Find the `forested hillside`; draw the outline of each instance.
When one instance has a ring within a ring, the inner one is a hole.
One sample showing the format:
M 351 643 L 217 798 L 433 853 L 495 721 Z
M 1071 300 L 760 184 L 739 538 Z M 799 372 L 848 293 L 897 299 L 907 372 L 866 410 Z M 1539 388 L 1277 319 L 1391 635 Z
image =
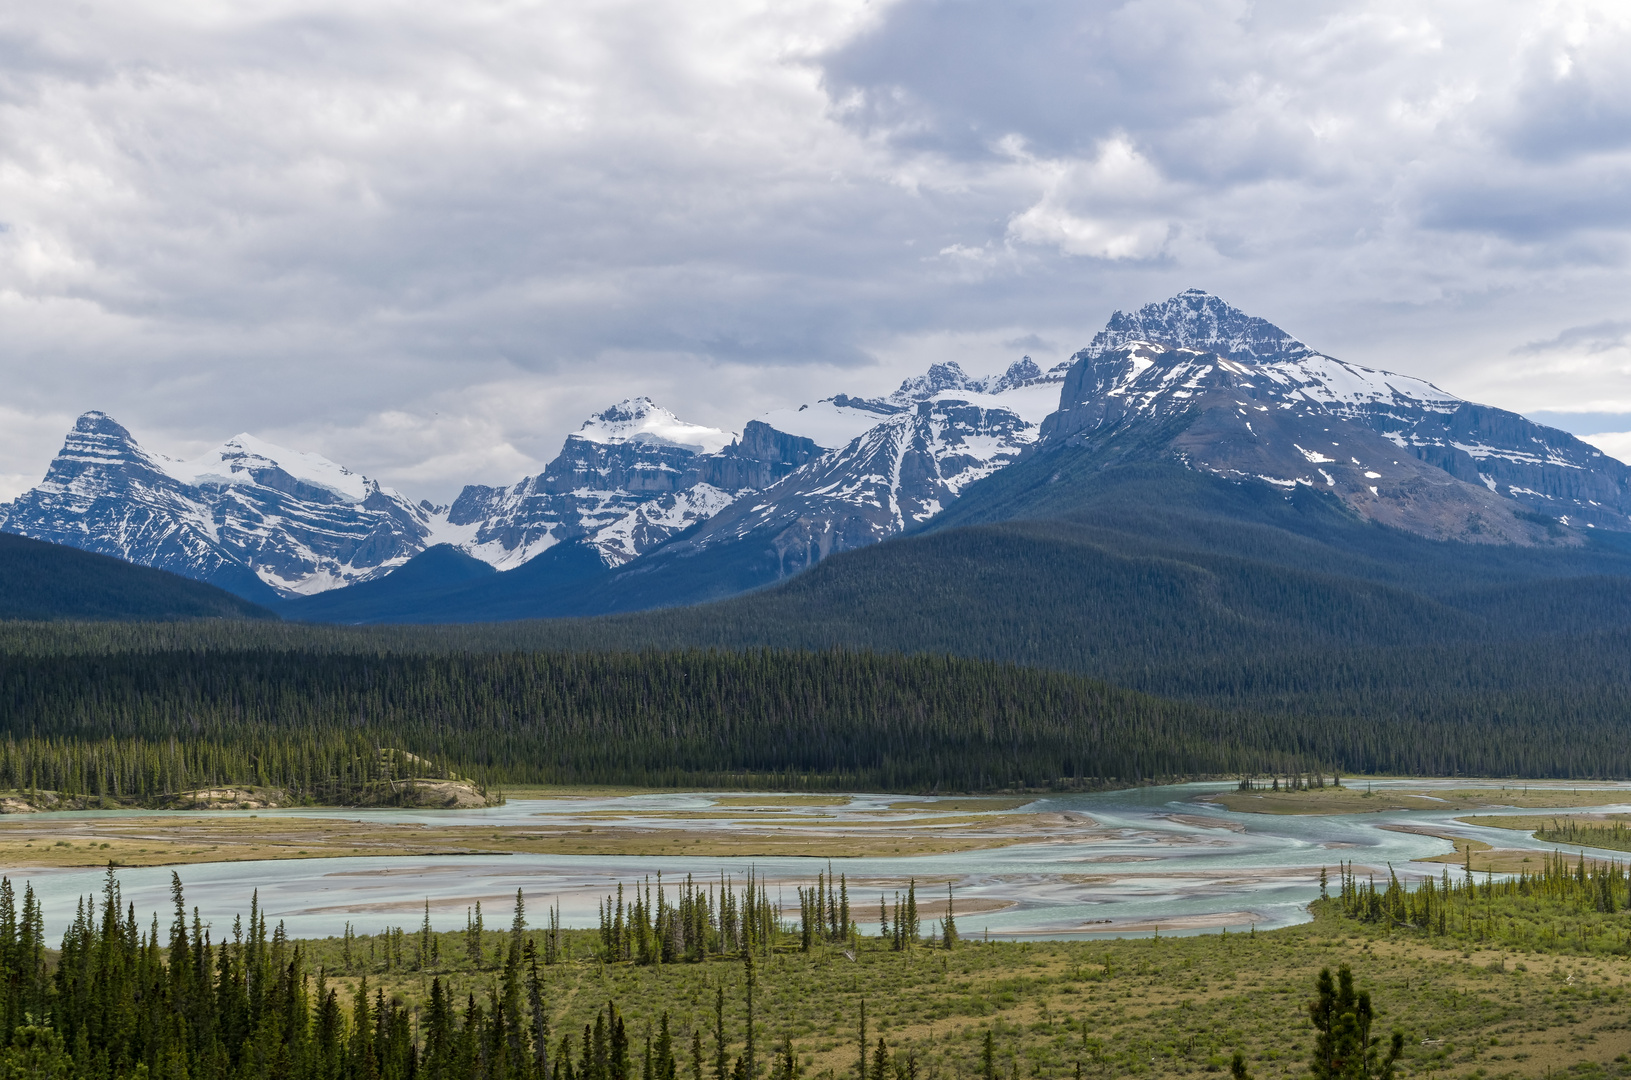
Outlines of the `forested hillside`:
M 850 653 L 722 652 L 586 655 L 539 653 L 378 655 L 261 650 L 10 657 L 0 678 L 0 720 L 16 742 L 0 749 L 0 785 L 142 794 L 170 782 L 171 760 L 185 760 L 193 781 L 231 783 L 249 769 L 264 781 L 320 791 L 324 770 L 369 741 L 425 755 L 488 781 L 671 784 L 778 784 L 900 789 L 1044 786 L 1057 781 L 1129 781 L 1194 772 L 1293 771 L 1313 764 L 1312 754 L 1280 751 L 1276 736 L 1242 719 L 1166 702 L 1068 675 L 972 661 Z M 87 750 L 65 755 L 60 741 L 71 740 Z
M 1429 698 L 1369 701 L 1362 667 L 1350 670 L 1352 703 L 1336 698 L 1324 715 L 1243 704 L 1222 708 L 1162 699 L 1067 673 L 977 660 L 849 651 L 526 652 L 428 648 L 430 631 L 397 634 L 240 625 L 237 635 L 220 625 L 12 629 L 0 639 L 0 786 L 151 797 L 192 785 L 270 783 L 317 797 L 339 777 L 357 774 L 379 747 L 400 748 L 489 785 L 544 782 L 910 790 L 963 790 L 1132 783 L 1162 777 L 1307 771 L 1574 776 L 1631 776 L 1631 750 L 1621 738 L 1625 673 L 1595 672 L 1572 696 L 1490 691 L 1477 717 L 1462 715 L 1465 695 L 1438 709 Z M 1413 671 L 1424 685 L 1444 665 L 1428 654 Z M 1521 686 L 1532 671 L 1508 666 L 1500 675 Z
M 132 619 L 273 618 L 271 613 L 222 589 L 167 572 L 134 565 L 119 559 L 0 532 L 0 619 Z
M 261 622 L 0 624 L 0 721 L 19 741 L 0 782 L 88 790 L 110 783 L 151 793 L 178 782 L 152 762 L 188 760 L 188 783 L 251 782 L 245 762 L 304 792 L 369 746 L 400 747 L 492 784 L 545 781 L 968 789 L 1330 768 L 1340 771 L 1595 777 L 1631 775 L 1622 722 L 1631 712 L 1631 557 L 1606 540 L 1541 549 L 1428 541 L 1357 520 L 1333 500 L 1305 491 L 1290 498 L 1192 473 L 1062 455 L 1015 464 L 957 510 L 961 525 L 836 556 L 781 586 L 716 604 L 595 619 L 354 629 Z M 116 737 L 141 743 L 86 764 L 90 743 Z M 1099 469 L 1094 484 L 1068 482 L 1071 468 Z M 998 521 L 978 521 L 982 498 Z

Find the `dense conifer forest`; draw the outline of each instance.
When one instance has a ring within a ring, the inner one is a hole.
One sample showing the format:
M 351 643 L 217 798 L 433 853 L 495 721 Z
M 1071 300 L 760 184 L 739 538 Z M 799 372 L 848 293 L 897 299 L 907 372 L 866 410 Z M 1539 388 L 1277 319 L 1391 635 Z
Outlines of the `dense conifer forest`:
M 274 614 L 222 589 L 161 570 L 135 565 L 117 558 L 0 532 L 0 619 L 52 620 L 57 619 L 155 620 L 215 618 L 236 619 L 275 618 Z
M 206 784 L 260 783 L 320 798 L 325 786 L 384 747 L 401 748 L 491 784 L 555 782 L 961 790 L 1142 780 L 1197 772 L 1296 771 L 1313 762 L 1306 751 L 1283 752 L 1262 722 L 1157 699 L 1068 675 L 976 661 L 845 652 L 775 652 L 361 654 L 270 650 L 167 651 L 7 657 L 0 673 L 0 721 L 10 741 L 0 746 L 0 786 L 144 797 Z
M 1606 655 L 1487 654 L 1482 688 L 1436 700 L 1429 679 L 1471 678 L 1452 654 L 1423 649 L 1391 675 L 1368 663 L 1313 652 L 1284 672 L 1269 657 L 1227 670 L 1196 668 L 1196 681 L 1217 680 L 1196 702 L 1159 698 L 1067 673 L 988 661 L 846 650 L 706 650 L 562 652 L 506 648 L 501 627 L 348 629 L 214 622 L 162 624 L 4 624 L 0 640 L 0 786 L 144 798 L 215 784 L 266 784 L 322 801 L 338 785 L 379 776 L 381 748 L 405 751 L 489 786 L 547 782 L 944 791 L 1126 784 L 1167 777 L 1309 772 L 1613 777 L 1631 775 L 1631 749 L 1620 736 L 1626 672 L 1610 670 Z M 1278 694 L 1301 678 L 1322 687 L 1323 712 L 1304 711 L 1308 695 Z

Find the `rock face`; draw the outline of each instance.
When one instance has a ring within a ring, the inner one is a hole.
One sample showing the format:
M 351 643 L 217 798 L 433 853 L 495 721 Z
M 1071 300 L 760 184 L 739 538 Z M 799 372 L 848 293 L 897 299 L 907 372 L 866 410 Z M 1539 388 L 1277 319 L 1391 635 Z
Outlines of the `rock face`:
M 954 363 L 935 365 L 885 398 L 859 399 L 843 395 L 748 422 L 739 438 L 687 425 L 647 399 L 631 399 L 589 420 L 544 472 L 507 489 L 468 487 L 449 511 L 449 526 L 474 530 L 454 543 L 502 568 L 519 563 L 558 542 L 585 541 L 598 550 L 608 567 L 622 567 L 703 521 L 702 528 L 678 543 L 686 553 L 746 543 L 760 554 L 772 550 L 783 573 L 793 573 L 835 552 L 873 543 L 927 520 L 957 496 L 964 486 L 1012 462 L 1037 437 L 1040 421 L 1055 405 L 1062 374 L 1047 376 L 1027 357 L 999 376 L 971 379 Z
M 993 395 L 961 395 L 956 391 L 943 391 L 908 408 L 901 408 L 846 444 L 803 465 L 780 482 L 728 506 L 693 535 L 677 542 L 677 551 L 701 551 L 725 545 L 746 546 L 758 553 L 773 552 L 778 577 L 796 573 L 833 553 L 875 543 L 929 520 L 956 498 L 966 486 L 1010 464 L 1037 438 L 1038 424 L 1009 408 L 959 399 L 966 396 L 988 399 Z
M 795 573 L 836 552 L 871 544 L 925 524 L 973 484 L 1031 452 L 1063 444 L 1113 446 L 1116 454 L 1166 458 L 1237 481 L 1328 491 L 1362 517 L 1427 536 L 1479 543 L 1577 543 L 1587 529 L 1631 530 L 1631 469 L 1571 436 L 1505 411 L 1467 402 L 1421 380 L 1344 363 L 1198 289 L 1129 313 L 1116 312 L 1085 349 L 1046 373 L 1027 356 L 997 375 L 972 378 L 955 363 L 936 364 L 883 397 L 839 395 L 751 419 L 739 434 L 688 423 L 644 397 L 629 398 L 588 419 L 541 472 L 504 487 L 468 485 L 449 508 L 417 503 L 331 462 L 240 435 L 195 462 L 149 454 L 114 420 L 95 411 L 81 416 L 41 485 L 0 510 L 0 528 L 200 578 L 256 600 L 306 595 L 383 576 L 432 544 L 446 543 L 505 571 L 563 543 L 578 561 L 654 581 L 689 562 L 735 590 Z
M 768 486 L 817 454 L 814 442 L 775 431 L 762 423 L 750 422 L 739 440 L 720 430 L 686 424 L 645 397 L 627 400 L 595 416 L 567 438 L 560 454 L 543 472 L 505 488 L 467 486 L 449 510 L 439 537 L 502 569 L 518 565 L 560 542 L 583 541 L 595 548 L 609 567 L 621 566 L 695 524 L 714 516 L 745 490 Z
M 297 453 L 241 434 L 194 462 L 178 461 L 143 451 L 128 431 L 102 412 L 88 412 L 78 419 L 42 483 L 5 508 L 4 530 L 176 572 L 253 597 L 317 592 L 387 572 L 421 549 L 430 531 L 432 510 L 316 455 Z
M 1210 295 L 1194 291 L 1131 315 L 1117 314 L 1089 347 L 1077 354 L 1064 382 L 1060 410 L 1043 424 L 1043 444 L 1116 440 L 1175 455 L 1192 467 L 1236 479 L 1254 479 L 1287 489 L 1303 484 L 1334 493 L 1360 516 L 1440 539 L 1524 544 L 1559 540 L 1561 527 L 1631 529 L 1631 469 L 1566 433 L 1539 425 L 1510 412 L 1466 402 L 1424 381 L 1352 365 L 1318 353 L 1271 324 L 1244 315 Z
M 1191 289 L 1165 301 L 1149 304 L 1133 313 L 1115 311 L 1105 327 L 1072 361 L 1116 351 L 1134 343 L 1157 343 L 1214 353 L 1228 359 L 1247 363 L 1275 359 L 1293 359 L 1314 354 L 1313 350 L 1265 319 L 1247 315 L 1203 290 Z

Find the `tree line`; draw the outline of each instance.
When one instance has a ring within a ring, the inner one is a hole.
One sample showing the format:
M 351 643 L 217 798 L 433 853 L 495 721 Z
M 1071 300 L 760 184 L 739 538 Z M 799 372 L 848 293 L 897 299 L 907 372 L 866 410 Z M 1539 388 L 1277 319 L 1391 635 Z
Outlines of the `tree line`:
M 54 959 L 46 950 L 44 920 L 30 885 L 19 902 L 9 879 L 0 879 L 0 1076 L 304 1080 L 748 1080 L 796 1080 L 800 1067 L 788 1035 L 779 1046 L 761 1046 L 762 1018 L 756 1014 L 757 964 L 797 938 L 757 879 L 736 893 L 726 878 L 715 892 L 687 879 L 671 905 L 660 886 L 623 890 L 602 921 L 597 963 L 664 963 L 711 959 L 741 964 L 745 980 L 739 1015 L 728 1009 L 723 979 L 715 986 L 711 1046 L 695 1026 L 686 1047 L 664 1012 L 637 1047 L 617 1003 L 609 1000 L 580 1032 L 552 1030 L 553 1003 L 540 968 L 568 961 L 560 945 L 559 912 L 553 910 L 543 946 L 527 930 L 524 900 L 518 890 L 512 926 L 495 943 L 474 912 L 463 958 L 478 971 L 495 970 L 490 986 L 459 1001 L 440 971 L 430 979 L 427 1007 L 414 1011 L 363 973 L 352 976 L 353 935 L 347 926 L 342 970 L 312 969 L 308 947 L 271 922 L 256 898 L 218 942 L 195 908 L 189 913 L 179 875 L 172 874 L 170 923 L 162 931 L 157 914 L 143 927 L 110 867 L 100 897 L 82 898 Z M 865 1080 L 899 1080 L 915 1075 L 915 1062 L 896 1062 L 882 1043 L 868 1047 L 862 1000 L 860 1076 Z M 691 914 L 702 948 L 664 956 L 663 928 L 677 926 L 681 910 Z M 427 919 L 412 956 L 422 971 L 440 962 Z M 387 950 L 379 970 L 389 971 L 405 936 L 400 928 L 382 934 Z
M 1631 876 L 1626 865 L 1615 860 L 1587 859 L 1583 852 L 1572 862 L 1560 852 L 1536 853 L 1534 865 L 1498 880 L 1489 872 L 1481 882 L 1471 869 L 1470 850 L 1460 875 L 1452 875 L 1446 865 L 1438 878 L 1424 877 L 1412 888 L 1391 871 L 1385 884 L 1371 878 L 1361 881 L 1348 864 L 1341 867 L 1337 896 L 1328 899 L 1342 916 L 1363 922 L 1380 923 L 1431 937 L 1471 943 L 1496 943 L 1512 949 L 1624 954 L 1631 949 L 1631 932 L 1616 915 L 1631 906 Z M 1326 873 L 1322 869 L 1322 895 L 1327 891 Z
M 1301 772 L 1317 765 L 1310 755 L 1283 752 L 1280 734 L 1260 720 L 1159 699 L 1076 676 L 991 662 L 846 651 L 383 654 L 312 653 L 270 649 L 0 655 L 0 783 L 100 794 L 154 795 L 203 784 L 266 783 L 320 796 L 324 786 L 370 774 L 380 747 L 396 747 L 488 784 L 607 783 L 930 790 L 1120 783 L 1196 773 Z
M 486 785 L 553 783 L 907 790 L 1095 786 L 1194 775 L 1298 775 L 1322 772 L 1601 778 L 1631 776 L 1631 747 L 1619 735 L 1617 719 L 1631 703 L 1625 634 L 1605 634 L 1583 650 L 1576 640 L 1291 653 L 1157 662 L 1119 674 L 1139 692 L 1078 675 L 1000 662 L 846 649 L 689 649 L 593 652 L 518 649 L 544 631 L 501 627 L 368 629 L 212 624 L 0 624 L 0 741 L 0 785 L 148 798 L 204 785 L 266 783 L 325 800 L 325 791 L 376 781 L 370 755 L 397 746 Z

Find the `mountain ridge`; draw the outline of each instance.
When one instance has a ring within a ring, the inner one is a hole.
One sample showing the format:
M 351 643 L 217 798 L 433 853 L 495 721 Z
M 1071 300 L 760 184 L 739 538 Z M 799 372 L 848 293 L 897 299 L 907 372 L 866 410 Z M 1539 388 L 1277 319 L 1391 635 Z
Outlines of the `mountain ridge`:
M 448 507 L 413 502 L 339 465 L 240 435 L 195 463 L 150 456 L 103 413 L 83 416 L 41 485 L 1 510 L 0 528 L 173 568 L 279 603 L 379 580 L 436 546 L 447 543 L 507 573 L 564 544 L 570 581 L 543 582 L 547 561 L 526 576 L 548 615 L 699 602 L 781 581 L 841 552 L 896 537 L 1025 510 L 1011 483 L 994 483 L 1023 460 L 1085 446 L 1101 468 L 1128 461 L 1164 461 L 1293 497 L 1299 489 L 1323 488 L 1357 518 L 1425 536 L 1478 544 L 1579 545 L 1591 530 L 1631 531 L 1631 470 L 1590 445 L 1512 413 L 1464 401 L 1423 380 L 1350 364 L 1318 352 L 1286 331 L 1198 289 L 1129 312 L 1117 311 L 1086 347 L 1046 372 L 1026 356 L 997 375 L 970 378 L 955 362 L 937 363 L 880 398 L 837 396 L 749 420 L 739 433 L 687 423 L 646 397 L 629 398 L 589 417 L 544 470 L 506 487 L 468 485 Z M 578 552 L 592 552 L 605 572 L 588 573 Z M 304 605 L 311 611 L 346 608 L 338 602 Z

